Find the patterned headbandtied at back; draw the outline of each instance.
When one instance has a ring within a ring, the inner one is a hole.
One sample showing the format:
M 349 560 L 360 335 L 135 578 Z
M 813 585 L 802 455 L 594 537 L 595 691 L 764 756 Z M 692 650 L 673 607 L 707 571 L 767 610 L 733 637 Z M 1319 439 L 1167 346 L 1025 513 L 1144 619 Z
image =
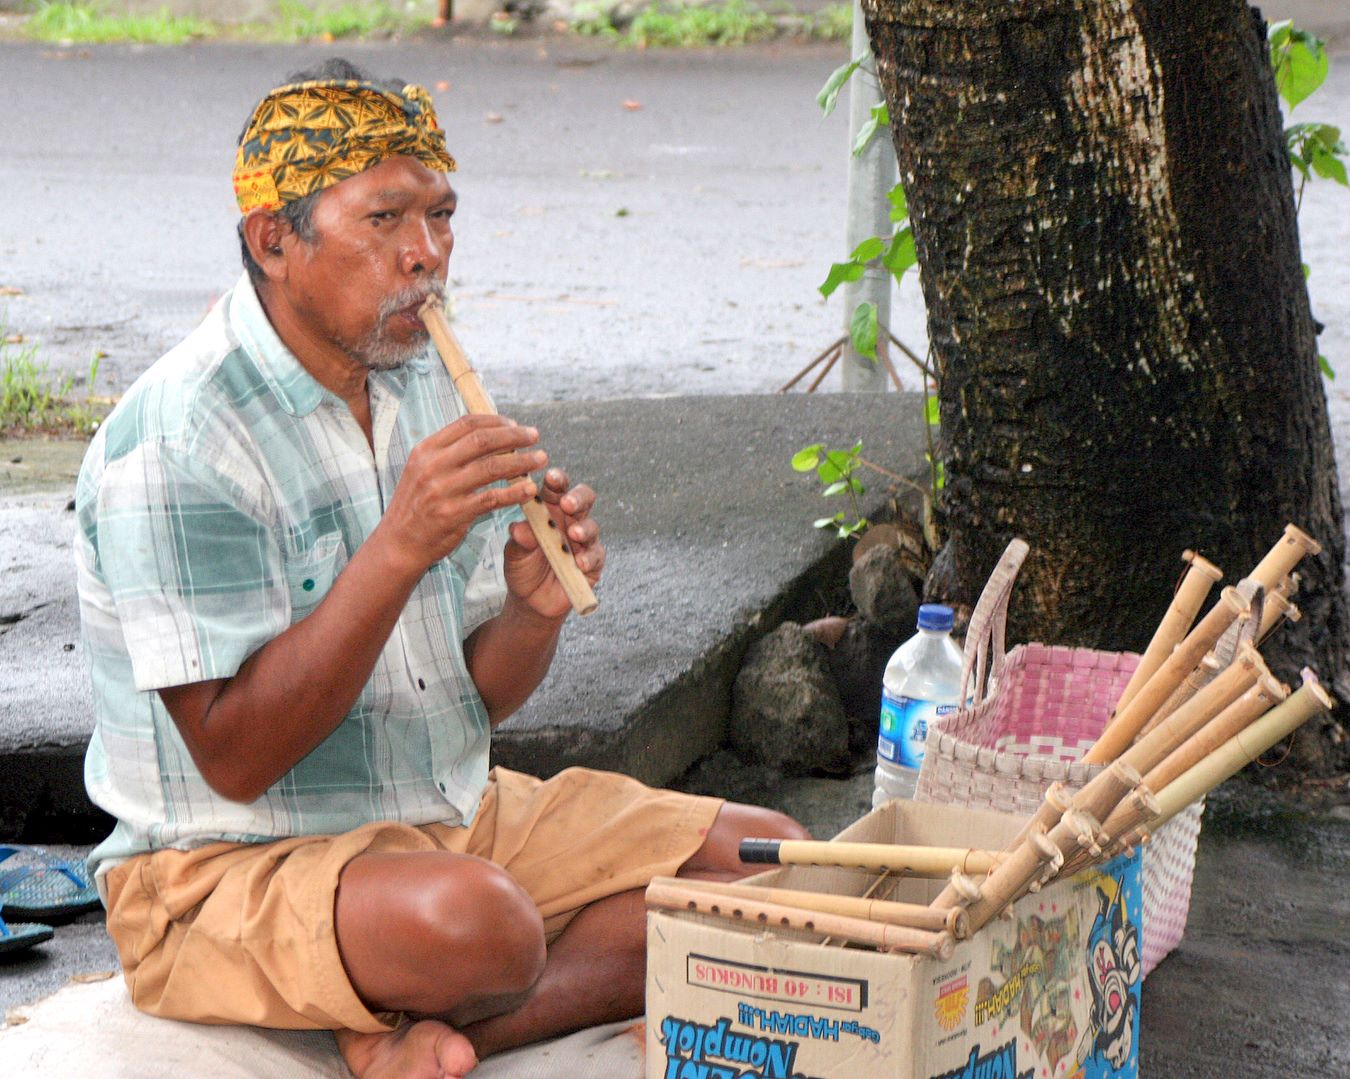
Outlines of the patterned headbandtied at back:
M 455 160 L 448 154 L 429 94 L 422 86 L 408 85 L 399 94 L 368 82 L 349 80 L 322 80 L 291 84 L 274 89 L 258 104 L 239 145 L 232 179 L 241 214 L 256 208 L 272 210 L 326 188 L 395 156 L 413 156 L 432 170 L 455 171 Z

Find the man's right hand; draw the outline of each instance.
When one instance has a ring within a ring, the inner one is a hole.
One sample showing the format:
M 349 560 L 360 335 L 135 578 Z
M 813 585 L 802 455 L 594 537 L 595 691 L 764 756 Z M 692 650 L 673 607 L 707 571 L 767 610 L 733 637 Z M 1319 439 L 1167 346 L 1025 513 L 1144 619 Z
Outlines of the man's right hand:
M 418 574 L 453 551 L 463 540 L 476 519 L 500 507 L 523 504 L 535 496 L 538 487 L 527 475 L 547 466 L 547 455 L 541 451 L 521 452 L 538 443 L 538 431 L 496 415 L 465 415 L 420 442 L 412 452 L 377 532 L 391 546 L 391 554 Z

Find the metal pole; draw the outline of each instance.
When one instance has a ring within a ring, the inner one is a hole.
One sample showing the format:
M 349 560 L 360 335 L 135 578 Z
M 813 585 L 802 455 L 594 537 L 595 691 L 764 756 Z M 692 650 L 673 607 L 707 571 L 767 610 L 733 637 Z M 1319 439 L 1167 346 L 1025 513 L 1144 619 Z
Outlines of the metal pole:
M 896 181 L 896 160 L 889 128 L 878 131 L 865 152 L 857 157 L 850 156 L 847 191 L 846 252 L 851 252 L 864 240 L 873 236 L 888 237 L 892 231 L 886 194 Z M 885 328 L 890 322 L 891 275 L 877 262 L 858 281 L 845 283 L 841 290 L 844 300 L 844 329 L 847 334 L 855 310 L 862 301 L 875 304 L 879 323 L 878 349 L 884 349 Z M 887 380 L 884 365 L 856 352 L 850 340 L 846 342 L 842 365 L 844 391 L 886 392 Z M 878 82 L 872 74 L 859 70 L 849 82 L 849 154 L 861 128 L 870 118 L 872 108 L 883 100 Z M 852 56 L 867 55 L 866 65 L 874 70 L 874 62 L 859 0 L 853 0 Z

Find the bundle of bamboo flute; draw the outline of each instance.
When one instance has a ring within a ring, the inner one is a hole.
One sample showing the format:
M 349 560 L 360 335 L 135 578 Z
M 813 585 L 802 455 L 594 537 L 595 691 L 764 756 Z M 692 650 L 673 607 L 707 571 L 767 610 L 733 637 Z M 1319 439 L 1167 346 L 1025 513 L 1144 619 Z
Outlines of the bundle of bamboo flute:
M 1297 588 L 1296 564 L 1320 546 L 1293 524 L 1247 578 L 1224 590 L 1210 611 L 1196 624 L 1197 615 L 1222 572 L 1189 550 L 1182 556 L 1189 565 L 1173 600 L 1099 739 L 1082 759 L 1106 767 L 1075 794 L 1057 783 L 1005 852 L 876 844 L 747 840 L 742 844 L 742 860 L 859 867 L 912 876 L 951 878 L 930 906 L 832 894 L 659 878 L 647 889 L 648 906 L 701 912 L 769 927 L 786 927 L 881 949 L 949 957 L 956 941 L 974 933 L 1027 893 L 1146 842 L 1160 826 L 1317 715 L 1330 711 L 1335 702 L 1310 669 L 1302 672 L 1302 685 L 1293 692 L 1271 675 L 1256 648 L 1283 621 L 1300 617 L 1290 598 Z

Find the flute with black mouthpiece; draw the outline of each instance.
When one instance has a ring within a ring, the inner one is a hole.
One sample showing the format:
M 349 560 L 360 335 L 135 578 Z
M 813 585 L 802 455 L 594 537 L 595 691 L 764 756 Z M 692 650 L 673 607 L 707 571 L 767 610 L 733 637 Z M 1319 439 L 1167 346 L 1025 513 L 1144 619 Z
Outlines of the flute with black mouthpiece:
M 741 840 L 739 851 L 741 862 L 782 865 L 793 864 L 844 867 L 894 871 L 900 874 L 918 877 L 947 878 L 955 868 L 968 875 L 986 874 L 1000 858 L 999 853 L 981 849 L 854 842 L 746 838 Z
M 522 505 L 522 511 L 554 573 L 576 612 L 584 617 L 597 609 L 598 601 L 588 580 L 577 565 L 559 528 L 539 497 Z M 496 415 L 496 410 L 483 388 L 478 376 L 449 327 L 440 297 L 430 295 L 418 311 L 454 384 L 470 413 Z

